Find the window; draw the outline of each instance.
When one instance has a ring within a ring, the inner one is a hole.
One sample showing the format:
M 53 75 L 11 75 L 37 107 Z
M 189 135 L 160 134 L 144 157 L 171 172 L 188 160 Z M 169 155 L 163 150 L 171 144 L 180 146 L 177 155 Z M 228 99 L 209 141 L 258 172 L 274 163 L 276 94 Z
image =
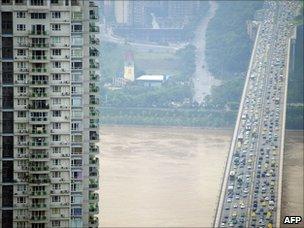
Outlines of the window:
M 46 5 L 44 3 L 44 0 L 31 0 L 31 5 L 38 6 Z
M 60 105 L 61 103 L 61 99 L 59 98 L 53 98 L 52 101 L 53 105 Z
M 54 80 L 61 80 L 61 75 L 59 74 L 54 74 L 52 75 L 53 79 Z
M 51 0 L 51 4 L 58 4 L 59 2 L 59 0 Z
M 72 123 L 71 124 L 71 130 L 75 131 L 79 131 L 82 130 L 81 122 L 74 122 Z
M 76 97 L 72 98 L 71 102 L 72 106 L 79 107 L 82 105 L 82 99 L 79 97 Z
M 72 117 L 75 118 L 82 118 L 82 113 L 84 113 L 80 110 L 74 110 L 76 109 L 72 110 Z
M 61 18 L 61 12 L 57 11 L 50 13 L 52 14 L 52 18 Z
M 26 93 L 26 87 L 22 86 L 18 87 L 17 88 L 17 92 L 20 93 Z
M 82 36 L 72 36 L 71 40 L 71 44 L 74 45 L 82 45 L 83 41 L 83 40 Z
M 16 18 L 25 18 L 26 17 L 25 14 L 26 16 L 25 12 L 19 11 L 18 11 L 16 16 L 18 17 Z
M 59 135 L 52 135 L 52 141 L 56 141 L 54 142 L 58 141 L 57 142 L 61 140 L 61 136 Z
M 20 203 L 25 204 L 26 202 L 26 197 L 17 197 L 17 203 Z
M 55 36 L 56 37 L 52 37 L 52 42 L 53 44 L 57 44 L 61 42 L 61 37 Z
M 55 153 L 61 153 L 61 148 L 57 147 L 55 148 L 53 148 L 53 153 L 57 154 Z
M 17 30 L 20 31 L 25 31 L 26 29 L 26 25 L 24 24 L 17 24 Z
M 60 220 L 52 220 L 52 227 L 61 227 L 61 223 Z
M 75 82 L 81 82 L 82 80 L 82 74 L 72 74 L 72 81 Z
M 57 159 L 54 159 L 53 161 L 53 165 L 57 166 L 60 165 L 61 165 L 61 160 Z
M 55 183 L 57 184 L 53 184 L 52 187 L 53 190 L 60 190 L 61 188 L 61 184 Z
M 53 67 L 56 68 L 61 68 L 61 62 L 53 62 Z
M 79 49 L 72 49 L 71 54 L 73 58 L 81 58 L 82 56 L 82 49 L 78 48 Z
M 82 24 L 73 24 L 72 27 L 72 32 L 82 32 Z
M 79 69 L 77 70 L 82 69 L 82 62 L 72 62 L 72 69 Z
M 15 0 L 15 4 L 24 4 L 25 2 L 25 0 Z
M 53 111 L 53 117 L 61 117 L 61 111 L 59 110 L 55 110 L 57 111 Z
M 25 118 L 26 116 L 26 111 L 18 111 L 17 116 L 20 118 Z
M 61 197 L 59 196 L 52 196 L 52 202 L 60 202 L 61 201 Z
M 61 176 L 61 172 L 57 171 L 53 172 L 52 173 L 52 178 L 60 178 Z
M 53 129 L 61 129 L 61 123 L 56 123 L 58 122 L 51 124 L 53 125 Z
M 59 86 L 53 86 L 52 89 L 52 91 L 56 93 L 61 92 L 61 87 Z
M 71 214 L 75 216 L 81 216 L 82 214 L 82 209 L 80 208 L 72 208 L 71 210 Z
M 17 43 L 20 44 L 25 44 L 26 42 L 26 37 L 20 36 L 18 36 L 17 39 Z
M 26 189 L 26 185 L 17 185 L 17 191 L 26 191 L 27 187 Z
M 60 208 L 52 208 L 52 214 L 54 214 L 59 215 L 60 213 Z
M 59 24 L 52 24 L 51 27 L 52 31 L 61 31 L 61 25 Z
M 26 80 L 26 75 L 24 74 L 18 74 L 17 77 L 18 82 L 19 81 L 23 81 Z
M 18 49 L 17 52 L 17 56 L 25 56 L 26 54 L 26 50 L 22 49 Z
M 56 56 L 60 56 L 61 54 L 61 49 L 53 49 L 52 51 L 52 55 Z
M 46 19 L 46 13 L 31 13 L 31 19 Z

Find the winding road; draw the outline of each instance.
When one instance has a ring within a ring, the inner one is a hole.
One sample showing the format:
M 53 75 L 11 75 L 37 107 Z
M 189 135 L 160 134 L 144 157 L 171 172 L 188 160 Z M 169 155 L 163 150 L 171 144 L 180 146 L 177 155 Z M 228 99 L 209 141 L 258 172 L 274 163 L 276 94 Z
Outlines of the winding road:
M 195 32 L 195 37 L 192 44 L 196 47 L 196 68 L 195 73 L 193 77 L 194 90 L 194 94 L 193 101 L 198 103 L 202 103 L 206 95 L 210 94 L 211 87 L 220 83 L 220 81 L 216 80 L 211 74 L 208 69 L 205 59 L 206 34 L 207 27 L 210 21 L 215 15 L 218 6 L 215 1 L 209 1 L 210 7 L 206 15 L 202 20 L 200 24 Z

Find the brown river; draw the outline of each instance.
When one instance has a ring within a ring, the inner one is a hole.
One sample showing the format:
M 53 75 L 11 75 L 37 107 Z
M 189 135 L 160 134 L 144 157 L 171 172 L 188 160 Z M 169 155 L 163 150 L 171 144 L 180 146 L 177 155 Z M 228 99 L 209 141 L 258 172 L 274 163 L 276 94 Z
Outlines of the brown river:
M 103 126 L 101 130 L 102 136 L 100 178 L 100 226 L 105 227 L 210 227 L 212 223 L 220 190 L 221 179 L 223 175 L 225 162 L 228 154 L 232 130 L 209 130 L 196 128 L 160 127 L 137 127 Z M 303 182 L 300 181 L 303 175 L 303 134 L 296 132 L 287 133 L 287 149 L 285 159 L 283 200 L 284 204 L 283 213 L 303 215 Z

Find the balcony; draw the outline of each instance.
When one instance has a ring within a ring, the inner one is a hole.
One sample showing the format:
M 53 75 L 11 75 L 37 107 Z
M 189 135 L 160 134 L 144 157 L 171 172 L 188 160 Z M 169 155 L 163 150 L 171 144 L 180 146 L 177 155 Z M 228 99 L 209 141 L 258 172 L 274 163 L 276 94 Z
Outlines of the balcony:
M 92 1 L 89 2 L 89 7 L 98 7 L 98 5 L 94 4 L 96 3 Z
M 94 84 L 90 84 L 90 87 L 89 92 L 92 93 L 98 93 L 99 91 L 99 87 Z
M 36 154 L 31 154 L 30 158 L 33 159 L 38 159 L 41 160 L 39 159 L 45 160 L 49 158 L 47 157 L 49 157 L 47 153 L 39 153 L 41 154 L 34 153 Z
M 99 69 L 100 68 L 100 64 L 96 61 L 93 60 L 93 61 L 90 60 L 89 68 L 90 67 L 92 69 Z
M 32 62 L 46 62 L 47 60 L 47 56 L 43 55 L 38 55 L 40 56 L 32 56 L 31 61 Z
M 99 45 L 100 44 L 100 40 L 93 35 L 91 36 L 90 37 L 90 44 L 93 45 Z
M 29 109 L 38 110 L 44 110 L 49 109 L 49 105 L 47 104 L 43 105 L 29 105 L 28 107 Z
M 88 104 L 93 105 L 99 105 L 100 101 L 99 103 L 99 98 L 97 98 L 93 97 L 95 98 L 90 98 L 90 103 Z
M 48 145 L 48 143 L 46 142 L 32 142 L 31 141 L 30 146 L 35 147 L 47 147 Z
M 96 13 L 98 12 L 93 11 L 93 13 L 90 13 L 90 20 L 98 20 L 99 18 L 98 14 Z
M 48 124 L 49 122 L 47 117 L 31 117 L 29 122 L 31 123 L 29 124 Z M 39 134 L 37 130 L 35 134 L 38 135 L 41 135 L 45 133 L 42 132 Z
M 94 119 L 90 119 L 90 126 L 88 127 L 93 128 L 98 128 L 99 126 L 99 120 L 97 119 L 98 120 Z
M 92 109 L 94 110 L 90 110 L 90 118 L 98 117 L 96 118 L 98 118 L 100 114 L 98 110 Z
M 46 221 L 47 217 L 45 216 L 33 216 L 32 215 L 31 220 L 36 221 L 40 221 L 38 222 L 42 221 Z
M 47 71 L 47 69 L 45 68 L 32 68 L 32 72 L 35 73 L 46 73 Z
M 94 155 L 99 153 L 99 148 L 96 144 L 95 146 L 90 146 L 89 151 L 89 153 Z
M 89 207 L 89 212 L 92 213 L 96 214 L 100 211 L 99 210 L 97 202 L 96 204 L 90 204 Z
M 33 30 L 29 32 L 29 35 L 32 36 L 47 36 L 48 35 L 47 31 L 39 30 Z
M 47 97 L 47 93 L 35 93 L 35 92 L 31 94 L 30 97 L 33 98 L 46 98 Z
M 31 194 L 33 196 L 47 196 L 47 192 L 45 191 L 32 191 Z
M 32 80 L 31 83 L 31 85 L 38 85 L 39 86 L 44 85 L 48 85 L 48 80 L 38 80 L 40 81 L 36 80 Z
M 30 209 L 39 209 L 37 210 L 41 209 L 45 209 L 48 207 L 46 206 L 48 205 L 44 204 L 40 203 L 42 204 L 32 204 L 30 207 Z
M 90 215 L 89 220 L 90 225 L 98 227 L 99 223 L 99 221 L 98 217 L 91 216 Z
M 38 178 L 29 178 L 29 183 L 32 184 L 45 184 L 50 183 L 50 178 L 48 177 L 42 177 Z
M 93 179 L 89 179 L 89 188 L 94 189 L 96 189 L 97 190 L 99 186 L 98 180 Z
M 91 74 L 90 76 L 90 80 L 93 81 L 98 81 L 99 79 L 99 75 L 95 74 Z
M 49 167 L 47 166 L 32 166 L 31 168 L 30 166 L 30 171 L 35 172 L 42 172 L 49 171 Z
M 78 12 L 74 11 L 73 13 L 72 11 L 72 16 L 71 18 L 72 22 L 73 20 L 77 21 L 81 21 L 83 19 L 82 12 Z
M 99 174 L 99 173 L 96 167 L 93 168 L 95 169 L 91 169 L 90 167 L 89 176 L 91 178 L 98 178 Z
M 49 44 L 43 43 L 32 43 L 30 46 L 33 48 L 48 48 Z
M 97 193 L 90 192 L 89 195 L 89 200 L 92 201 L 98 201 L 99 199 L 99 194 Z
M 44 128 L 43 130 L 33 130 L 32 129 L 31 134 L 36 135 L 42 135 L 47 134 L 47 132 Z
M 100 27 L 93 24 L 90 24 L 89 28 L 89 32 L 94 33 L 99 33 L 100 29 L 98 28 Z
M 90 131 L 90 141 L 94 141 L 98 142 L 99 140 L 99 134 L 95 131 Z
M 99 51 L 95 48 L 90 48 L 90 57 L 99 57 Z
M 90 157 L 89 162 L 90 165 L 98 165 L 99 163 L 99 159 L 96 157 Z

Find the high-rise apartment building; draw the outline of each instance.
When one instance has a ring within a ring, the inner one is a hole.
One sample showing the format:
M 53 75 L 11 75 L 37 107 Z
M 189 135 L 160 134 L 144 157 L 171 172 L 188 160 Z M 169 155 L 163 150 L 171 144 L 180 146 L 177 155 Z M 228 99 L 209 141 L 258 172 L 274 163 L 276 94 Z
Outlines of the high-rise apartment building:
M 99 149 L 95 144 L 99 141 L 98 124 L 99 117 L 98 108 L 99 102 L 98 95 L 99 89 L 97 85 L 99 68 L 98 58 L 99 54 L 98 48 L 99 42 L 97 35 L 99 28 L 96 23 L 98 19 L 98 6 L 91 0 L 0 0 L 0 58 L 0 208 L 0 227 L 5 228 L 15 227 L 22 228 L 73 227 L 98 227 L 98 221 L 98 160 L 97 156 Z

